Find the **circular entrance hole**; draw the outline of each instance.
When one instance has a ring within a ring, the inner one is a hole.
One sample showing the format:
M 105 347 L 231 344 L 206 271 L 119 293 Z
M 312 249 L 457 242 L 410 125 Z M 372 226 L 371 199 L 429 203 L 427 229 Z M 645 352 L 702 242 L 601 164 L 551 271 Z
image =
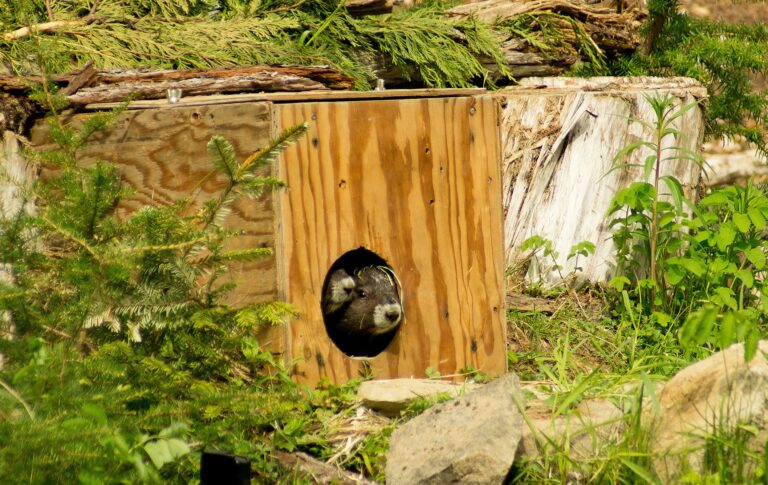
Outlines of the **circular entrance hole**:
M 397 276 L 389 264 L 375 253 L 362 247 L 347 252 L 337 259 L 329 269 L 323 284 L 321 306 L 326 330 L 333 343 L 345 354 L 354 357 L 372 357 L 378 355 L 390 344 L 404 320 L 401 286 Z

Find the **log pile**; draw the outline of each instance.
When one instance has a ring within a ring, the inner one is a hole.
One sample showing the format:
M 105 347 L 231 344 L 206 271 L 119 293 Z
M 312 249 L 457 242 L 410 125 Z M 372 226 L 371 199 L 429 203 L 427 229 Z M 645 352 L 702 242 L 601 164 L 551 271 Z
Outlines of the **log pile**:
M 603 59 L 634 51 L 641 45 L 637 32 L 647 14 L 641 6 L 626 6 L 627 1 L 595 3 L 588 0 L 485 0 L 453 7 L 444 14 L 449 18 L 474 17 L 491 24 L 497 33 L 509 73 L 516 79 L 535 76 L 557 76 L 580 61 L 589 61 L 585 52 L 590 51 Z M 158 70 L 98 71 L 89 63 L 79 71 L 54 77 L 54 81 L 75 108 L 89 104 L 165 98 L 169 88 L 179 88 L 184 96 L 232 93 L 353 89 L 352 79 L 326 66 L 253 66 L 186 70 L 182 71 Z M 414 65 L 410 72 L 404 72 L 402 66 L 395 68 L 387 55 L 363 56 L 359 59 L 389 87 L 418 87 L 418 69 Z M 410 7 L 419 0 L 351 0 L 346 6 L 353 15 L 383 12 Z M 39 83 L 41 79 L 35 76 L 24 77 L 0 75 L 0 93 L 25 93 L 31 83 Z M 497 64 L 490 58 L 480 59 L 488 69 L 490 78 L 500 84 L 506 82 Z M 527 15 L 525 34 L 508 26 L 509 22 Z M 3 34 L 6 39 L 27 36 L 31 27 Z M 36 32 L 57 32 L 61 25 L 45 25 L 35 26 Z M 17 110 L 18 106 L 0 100 L 0 115 L 11 108 Z M 15 118 L 6 113 L 6 119 Z
M 449 9 L 448 14 L 459 17 L 472 16 L 496 26 L 524 15 L 539 17 L 546 16 L 546 21 L 555 24 L 560 38 L 559 45 L 553 48 L 542 49 L 532 44 L 531 37 L 510 36 L 502 44 L 502 50 L 509 69 L 515 78 L 559 75 L 576 63 L 583 60 L 580 45 L 585 41 L 608 59 L 633 52 L 641 45 L 641 40 L 637 33 L 648 13 L 641 5 L 624 1 L 595 3 L 581 0 L 486 0 L 475 3 L 468 3 Z M 488 62 L 486 67 L 493 69 L 492 63 Z M 538 36 L 535 29 L 531 36 Z

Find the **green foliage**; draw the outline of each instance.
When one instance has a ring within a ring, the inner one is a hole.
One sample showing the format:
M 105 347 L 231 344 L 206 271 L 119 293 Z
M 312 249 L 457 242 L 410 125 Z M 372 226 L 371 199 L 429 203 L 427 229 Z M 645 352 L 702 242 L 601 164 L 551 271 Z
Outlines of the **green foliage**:
M 645 30 L 650 51 L 637 53 L 632 56 L 618 60 L 611 65 L 613 75 L 687 76 L 699 80 L 708 90 L 707 130 L 710 134 L 730 137 L 742 136 L 756 145 L 764 155 L 768 154 L 768 138 L 764 135 L 768 130 L 768 91 L 755 90 L 752 81 L 755 74 L 768 74 L 768 58 L 764 55 L 768 44 L 768 28 L 764 22 L 757 22 L 753 26 L 735 25 L 692 18 L 678 10 L 678 0 L 654 0 L 648 2 L 648 8 L 652 15 Z
M 529 256 L 535 259 L 537 268 L 542 267 L 542 263 L 538 256 L 549 259 L 552 263 L 544 267 L 557 272 L 562 282 L 567 289 L 571 289 L 569 278 L 574 276 L 580 269 L 578 262 L 579 257 L 587 257 L 595 253 L 595 246 L 592 242 L 584 241 L 577 243 L 571 247 L 567 256 L 567 260 L 574 259 L 574 271 L 567 276 L 562 273 L 562 267 L 558 261 L 559 253 L 554 249 L 552 240 L 536 235 L 525 240 L 521 245 L 521 251 L 530 251 Z
M 414 66 L 418 71 L 418 77 L 428 86 L 440 87 L 449 86 L 464 87 L 472 85 L 474 79 L 482 79 L 485 75 L 486 71 L 479 59 L 480 55 L 492 58 L 505 75 L 509 73 L 498 46 L 500 40 L 494 32 L 484 23 L 473 18 L 447 23 L 438 8 L 416 8 L 370 20 L 360 26 L 360 32 L 370 41 L 373 51 L 387 55 L 408 80 L 412 78 L 410 71 Z M 432 54 L 434 48 L 442 51 L 442 55 L 436 56 Z M 466 43 L 456 41 L 461 37 L 466 38 Z
M 270 254 L 262 249 L 228 250 L 226 242 L 235 233 L 222 225 L 225 216 L 236 197 L 256 197 L 282 184 L 279 180 L 256 173 L 306 130 L 303 124 L 288 130 L 241 163 L 228 141 L 215 136 L 208 145 L 214 173 L 225 181 L 224 188 L 195 210 L 186 199 L 167 206 L 145 207 L 128 216 L 116 218 L 116 207 L 127 193 L 114 166 L 99 160 L 86 166 L 78 162 L 79 153 L 96 132 L 108 125 L 118 113 L 91 116 L 79 126 L 65 125 L 55 115 L 49 133 L 59 148 L 44 152 L 29 151 L 28 155 L 56 169 L 51 177 L 20 189 L 26 199 L 35 198 L 37 213 L 21 212 L 0 222 L 0 260 L 12 273 L 0 288 L 0 308 L 13 326 L 13 340 L 0 339 L 4 365 L 0 373 L 0 441 L 16 445 L 0 447 L 0 475 L 14 483 L 168 483 L 186 483 L 198 476 L 199 453 L 202 447 L 224 448 L 251 457 L 259 476 L 272 483 L 281 477 L 269 454 L 271 432 L 289 427 L 298 413 L 313 413 L 303 390 L 289 380 L 287 368 L 254 340 L 260 326 L 282 324 L 294 311 L 285 303 L 267 303 L 232 309 L 221 301 L 233 285 L 221 282 L 230 261 L 248 261 Z
M 250 331 L 262 316 L 275 323 L 291 315 L 283 305 L 257 306 L 238 310 L 228 309 L 217 303 L 232 285 L 219 283 L 230 261 L 248 261 L 270 253 L 262 248 L 232 251 L 224 243 L 233 233 L 222 225 L 236 196 L 256 197 L 280 184 L 278 180 L 254 174 L 257 169 L 269 163 L 285 146 L 304 132 L 305 125 L 288 130 L 262 150 L 241 163 L 236 160 L 232 146 L 220 137 L 213 137 L 208 146 L 213 164 L 225 177 L 227 185 L 216 197 L 204 202 L 199 210 L 189 215 L 186 201 L 163 207 L 144 207 L 121 221 L 114 217 L 115 208 L 126 192 L 114 167 L 100 161 L 84 168 L 75 162 L 78 150 L 106 120 L 97 116 L 85 123 L 80 130 L 51 123 L 51 137 L 63 148 L 39 155 L 46 163 L 56 163 L 60 168 L 58 176 L 28 190 L 37 196 L 39 214 L 25 215 L 0 223 L 0 260 L 14 267 L 14 284 L 6 285 L 0 294 L 0 308 L 10 312 L 22 335 L 39 335 L 44 329 L 77 340 L 80 345 L 92 345 L 92 339 L 103 341 L 111 339 L 108 333 L 92 332 L 87 336 L 83 329 L 104 328 L 138 342 L 148 337 L 154 344 L 169 329 L 191 324 L 199 332 L 228 320 L 241 332 Z
M 473 18 L 453 19 L 442 14 L 450 5 L 444 2 L 428 2 L 417 7 L 388 15 L 352 17 L 341 2 L 337 0 L 212 2 L 208 1 L 160 2 L 108 0 L 96 3 L 80 0 L 58 4 L 52 15 L 57 20 L 73 20 L 72 24 L 63 24 L 53 33 L 26 35 L 14 40 L 0 40 L 0 60 L 20 74 L 37 73 L 43 53 L 49 73 L 72 71 L 91 59 L 101 69 L 147 67 L 176 69 L 239 65 L 274 64 L 330 65 L 353 77 L 358 88 L 369 89 L 376 76 L 371 67 L 371 59 L 384 58 L 403 79 L 419 82 L 431 87 L 462 87 L 486 82 L 486 71 L 480 59 L 490 59 L 505 76 L 508 72 L 499 47 L 500 39 L 490 26 Z M 8 32 L 22 26 L 44 23 L 50 20 L 44 7 L 15 9 L 16 0 L 0 0 L 0 32 Z
M 641 167 L 646 177 L 654 173 L 654 183 L 636 182 L 617 192 L 610 209 L 618 259 L 624 274 L 612 282 L 623 298 L 625 311 L 635 321 L 634 312 L 654 326 L 679 331 L 680 343 L 696 354 L 704 348 L 723 348 L 737 341 L 746 341 L 746 357 L 750 360 L 756 350 L 762 324 L 768 311 L 768 288 L 764 284 L 765 252 L 768 248 L 763 232 L 768 216 L 768 197 L 750 183 L 745 186 L 732 186 L 717 190 L 705 197 L 695 206 L 685 199 L 679 182 L 672 177 L 659 175 L 661 161 L 685 159 L 700 163 L 698 155 L 676 147 L 662 147 L 665 136 L 680 135 L 670 124 L 691 105 L 674 110 L 670 98 L 659 100 L 649 99 L 657 114 L 656 126 L 643 125 L 655 133 L 655 141 L 637 141 L 619 152 L 617 159 L 643 147 L 652 152 Z M 660 199 L 659 182 L 665 182 L 672 202 Z M 683 210 L 684 204 L 693 207 L 690 215 Z M 633 285 L 631 290 L 624 289 L 628 285 Z

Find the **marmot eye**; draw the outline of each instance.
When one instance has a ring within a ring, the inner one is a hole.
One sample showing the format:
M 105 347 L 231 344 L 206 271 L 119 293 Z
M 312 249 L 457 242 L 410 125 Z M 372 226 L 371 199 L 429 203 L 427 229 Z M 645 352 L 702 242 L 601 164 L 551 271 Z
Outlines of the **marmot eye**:
M 358 293 L 358 294 L 360 298 L 364 298 L 367 297 L 367 292 L 363 290 L 360 290 Z

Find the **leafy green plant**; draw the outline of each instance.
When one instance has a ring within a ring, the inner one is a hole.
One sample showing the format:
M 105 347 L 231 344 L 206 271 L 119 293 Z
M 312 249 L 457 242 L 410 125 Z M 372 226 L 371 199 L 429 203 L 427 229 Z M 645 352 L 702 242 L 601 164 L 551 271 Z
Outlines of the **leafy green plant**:
M 653 182 L 635 182 L 615 195 L 609 213 L 615 216 L 611 222 L 619 261 L 625 274 L 614 279 L 612 283 L 623 296 L 625 310 L 632 316 L 633 307 L 653 324 L 678 330 L 681 343 L 695 353 L 705 346 L 722 348 L 736 341 L 746 340 L 748 360 L 754 355 L 759 337 L 758 325 L 763 322 L 767 311 L 763 273 L 766 264 L 765 253 L 767 248 L 763 233 L 768 217 L 768 197 L 751 184 L 718 189 L 694 205 L 685 199 L 679 181 L 670 176 L 659 176 L 662 161 L 685 159 L 701 165 L 700 156 L 675 146 L 663 147 L 663 139 L 668 136 L 681 136 L 670 124 L 692 106 L 675 109 L 670 98 L 651 99 L 650 102 L 657 116 L 656 125 L 643 124 L 655 133 L 654 141 L 640 140 L 621 150 L 616 158 L 622 158 L 642 146 L 652 151 L 641 167 L 647 179 L 653 173 Z M 664 182 L 673 202 L 660 199 L 660 182 Z M 636 305 L 630 303 L 626 285 L 631 285 Z M 684 204 L 692 209 L 690 214 L 683 210 Z
M 687 76 L 698 80 L 707 88 L 709 97 L 706 115 L 706 130 L 709 135 L 731 137 L 742 137 L 754 144 L 763 155 L 767 155 L 768 139 L 765 135 L 768 118 L 768 90 L 758 89 L 753 80 L 756 73 L 764 75 L 768 72 L 768 60 L 764 54 L 768 37 L 768 29 L 764 22 L 757 22 L 753 25 L 732 25 L 722 22 L 696 18 L 685 13 L 678 0 L 648 0 L 647 5 L 650 16 L 644 30 L 645 44 L 638 52 L 613 62 L 608 69 L 615 75 Z
M 539 253 L 542 257 L 550 259 L 552 264 L 547 267 L 557 271 L 563 284 L 570 289 L 569 280 L 562 272 L 562 267 L 558 262 L 559 253 L 553 247 L 552 241 L 537 235 L 524 240 L 521 246 L 521 251 L 531 251 L 530 256 L 536 259 L 538 268 L 542 266 L 541 262 L 539 259 Z M 578 261 L 578 257 L 587 257 L 595 252 L 595 245 L 587 241 L 582 241 L 572 246 L 567 257 L 567 261 L 575 258 L 575 265 L 574 274 L 579 270 Z
M 664 273 L 657 274 L 658 261 L 680 249 L 680 238 L 674 227 L 677 218 L 681 216 L 685 197 L 680 182 L 672 175 L 661 175 L 661 166 L 671 161 L 689 160 L 703 167 L 704 161 L 700 155 L 680 145 L 665 146 L 665 138 L 681 139 L 683 135 L 675 126 L 675 122 L 698 104 L 692 103 L 676 108 L 674 96 L 656 97 L 645 95 L 646 100 L 652 108 L 656 118 L 653 123 L 637 120 L 652 136 L 651 140 L 638 140 L 626 146 L 615 155 L 613 170 L 641 167 L 645 182 L 636 182 L 616 194 L 609 209 L 609 216 L 623 211 L 623 216 L 610 221 L 610 227 L 621 226 L 614 237 L 617 248 L 619 262 L 629 266 L 638 280 L 641 276 L 640 267 L 647 262 L 648 268 L 647 287 L 650 291 L 647 299 L 652 312 L 664 297 Z M 617 163 L 641 148 L 649 151 L 642 164 Z M 662 182 L 666 185 L 673 204 L 661 199 L 660 186 Z

